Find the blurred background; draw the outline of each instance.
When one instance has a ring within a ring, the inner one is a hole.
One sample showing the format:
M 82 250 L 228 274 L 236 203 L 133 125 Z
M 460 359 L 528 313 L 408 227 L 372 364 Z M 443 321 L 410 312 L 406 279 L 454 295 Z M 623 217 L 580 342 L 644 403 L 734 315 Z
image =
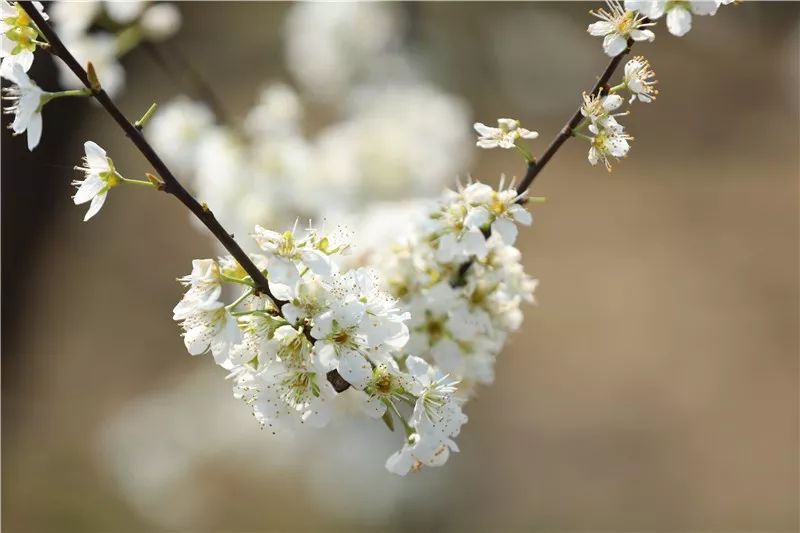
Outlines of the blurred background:
M 71 202 L 70 181 L 87 138 L 102 143 L 128 178 L 152 170 L 96 105 L 83 101 L 62 100 L 47 105 L 43 141 L 33 154 L 4 128 L 2 135 L 2 517 L 5 531 L 636 531 L 796 531 L 798 527 L 798 82 L 800 13 L 798 4 L 755 2 L 721 8 L 715 17 L 696 17 L 690 34 L 676 39 L 659 23 L 655 43 L 635 46 L 652 62 L 661 92 L 653 105 L 635 104 L 624 122 L 635 139 L 629 156 L 610 173 L 587 164 L 585 144 L 569 141 L 538 179 L 532 193 L 548 197 L 519 241 L 527 271 L 539 279 L 538 306 L 525 308 L 525 322 L 498 359 L 496 382 L 468 404 L 458 453 L 445 466 L 396 479 L 381 466 L 396 445 L 377 424 L 366 430 L 347 421 L 310 439 L 282 440 L 260 430 L 209 359 L 188 357 L 170 312 L 182 291 L 175 278 L 189 272 L 191 259 L 217 254 L 214 244 L 174 199 L 137 190 L 113 190 L 103 211 L 87 225 Z M 135 47 L 121 59 L 126 75 L 117 100 L 131 118 L 182 93 L 198 98 L 197 78 L 207 79 L 222 102 L 230 129 L 242 127 L 266 82 L 283 81 L 297 92 L 268 113 L 300 108 L 300 174 L 319 174 L 307 160 L 324 159 L 326 172 L 309 190 L 328 185 L 348 214 L 374 201 L 429 195 L 467 173 L 490 181 L 525 170 L 516 153 L 474 149 L 471 123 L 509 115 L 541 133 L 532 150 L 540 154 L 607 62 L 598 40 L 585 33 L 593 3 L 418 3 L 321 6 L 274 3 L 181 3 L 181 30 L 157 45 L 162 54 L 179 49 L 183 65 L 166 68 L 148 46 Z M 326 211 L 305 196 L 283 198 L 293 174 L 263 172 L 247 200 L 217 192 L 249 187 L 224 160 L 187 170 L 187 182 L 233 226 L 261 219 L 280 227 L 298 215 Z M 57 70 L 46 57 L 38 59 L 31 74 L 45 89 L 57 86 Z M 403 187 L 385 187 L 384 169 L 402 182 Z

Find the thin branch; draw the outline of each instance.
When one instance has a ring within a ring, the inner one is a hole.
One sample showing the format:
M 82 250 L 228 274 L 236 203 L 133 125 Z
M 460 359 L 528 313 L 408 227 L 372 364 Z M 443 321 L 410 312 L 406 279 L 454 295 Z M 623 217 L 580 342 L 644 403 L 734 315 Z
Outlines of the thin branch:
M 93 96 L 110 115 L 136 147 L 154 168 L 164 182 L 163 191 L 174 196 L 196 216 L 243 268 L 253 280 L 257 291 L 266 295 L 273 301 L 279 310 L 284 303 L 273 295 L 269 288 L 267 279 L 235 240 L 233 235 L 227 232 L 215 217 L 206 204 L 201 204 L 184 188 L 137 128 L 125 116 L 104 90 L 91 82 L 87 72 L 66 47 L 52 28 L 42 16 L 30 0 L 24 0 L 18 2 L 38 28 L 49 44 L 49 51 L 59 57 L 79 79 L 87 89 L 91 90 Z M 349 383 L 334 370 L 326 376 L 337 392 L 341 392 L 349 387 Z
M 520 194 L 528 190 L 534 180 L 564 143 L 572 136 L 574 130 L 582 120 L 581 107 L 575 112 L 539 159 L 529 162 L 526 173 L 517 190 Z M 627 48 L 618 55 L 612 58 L 606 68 L 598 79 L 590 94 L 597 95 L 605 88 L 607 91 L 607 84 L 619 65 L 625 55 L 629 53 L 634 43 L 633 39 L 629 38 L 627 42 Z

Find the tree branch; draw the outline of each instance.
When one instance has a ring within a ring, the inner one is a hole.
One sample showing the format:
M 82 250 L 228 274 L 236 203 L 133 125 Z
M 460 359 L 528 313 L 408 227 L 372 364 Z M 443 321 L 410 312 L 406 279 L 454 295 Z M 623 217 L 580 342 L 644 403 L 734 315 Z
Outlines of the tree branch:
M 272 300 L 280 311 L 282 304 L 287 303 L 276 298 L 269 289 L 267 278 L 238 244 L 232 234 L 228 233 L 215 217 L 206 204 L 199 203 L 181 184 L 137 128 L 126 117 L 103 89 L 92 84 L 87 72 L 66 47 L 52 28 L 42 16 L 31 1 L 23 0 L 18 2 L 28 15 L 48 42 L 50 52 L 59 57 L 78 78 L 119 126 L 130 140 L 153 167 L 164 182 L 163 191 L 174 196 L 196 216 L 243 268 L 252 279 L 258 292 L 265 294 Z M 334 370 L 326 376 L 337 392 L 345 390 L 351 385 Z
M 578 125 L 582 119 L 581 108 L 579 105 L 579 109 L 575 112 L 551 143 L 543 154 L 540 159 L 529 162 L 526 173 L 517 190 L 520 194 L 528 190 L 534 180 L 564 143 L 572 136 L 573 131 Z M 618 55 L 612 58 L 606 68 L 598 79 L 590 94 L 595 95 L 599 94 L 604 89 L 625 55 L 629 53 L 634 43 L 633 39 L 629 38 L 627 42 L 627 48 Z

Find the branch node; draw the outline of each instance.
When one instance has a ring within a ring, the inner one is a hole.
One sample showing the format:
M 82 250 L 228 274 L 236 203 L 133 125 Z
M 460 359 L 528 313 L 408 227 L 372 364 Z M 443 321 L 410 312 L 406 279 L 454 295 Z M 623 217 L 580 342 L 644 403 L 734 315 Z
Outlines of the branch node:
M 160 191 L 166 191 L 166 184 L 162 181 L 152 173 L 146 172 L 145 175 L 149 182 L 153 184 L 156 189 Z

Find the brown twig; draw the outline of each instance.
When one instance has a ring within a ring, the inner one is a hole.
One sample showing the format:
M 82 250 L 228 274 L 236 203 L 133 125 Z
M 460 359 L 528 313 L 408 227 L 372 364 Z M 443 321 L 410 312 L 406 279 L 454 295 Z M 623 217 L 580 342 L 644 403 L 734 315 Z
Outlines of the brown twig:
M 577 110 L 567 122 L 556 137 L 552 141 L 539 160 L 529 161 L 524 178 L 517 188 L 518 195 L 526 192 L 540 172 L 566 141 L 573 135 L 573 130 L 580 124 L 582 117 L 580 105 Z M 590 94 L 598 95 L 603 89 L 607 89 L 608 82 L 618 67 L 624 56 L 629 53 L 634 43 L 633 39 L 629 37 L 626 49 L 618 55 L 612 58 L 607 66 L 596 82 Z M 452 287 L 463 286 L 466 282 L 466 275 L 475 259 L 470 259 L 460 265 L 457 274 L 451 282 Z M 521 197 L 517 202 L 522 203 L 526 201 L 526 197 Z
M 196 216 L 243 268 L 253 281 L 257 291 L 266 295 L 274 302 L 278 309 L 285 303 L 274 296 L 269 288 L 267 277 L 258 268 L 235 240 L 232 234 L 228 233 L 215 217 L 206 204 L 201 204 L 184 188 L 137 128 L 125 116 L 100 85 L 91 82 L 87 72 L 66 47 L 58 36 L 30 0 L 24 0 L 17 3 L 24 9 L 48 43 L 50 52 L 61 59 L 78 78 L 84 86 L 92 91 L 92 95 L 120 127 L 126 135 L 153 167 L 163 181 L 163 191 L 174 196 Z M 327 375 L 329 381 L 339 393 L 345 390 L 351 385 L 334 370 Z

